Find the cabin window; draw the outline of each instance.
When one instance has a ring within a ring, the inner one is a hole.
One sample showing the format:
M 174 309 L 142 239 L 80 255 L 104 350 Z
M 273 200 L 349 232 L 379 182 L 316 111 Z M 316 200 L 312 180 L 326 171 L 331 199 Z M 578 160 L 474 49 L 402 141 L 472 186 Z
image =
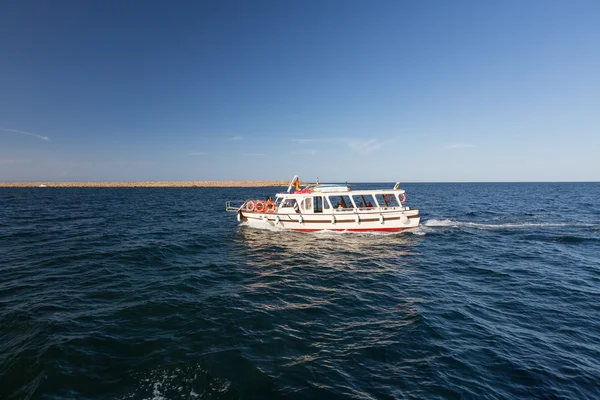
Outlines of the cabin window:
M 281 207 L 283 208 L 290 207 L 294 207 L 296 204 L 296 199 L 285 199 L 282 203 Z
M 317 213 L 322 213 L 323 211 L 323 198 L 319 196 L 314 196 L 316 197 L 313 197 L 314 208 L 314 212 Z
M 343 196 L 329 196 L 329 198 L 333 207 L 338 210 L 348 209 L 352 209 L 355 207 L 354 206 L 349 196 L 345 195 L 341 195 Z
M 331 208 L 329 201 L 330 200 L 326 197 L 323 197 L 323 208 L 327 210 Z
M 302 205 L 303 210 L 308 211 L 308 210 L 312 210 L 312 198 L 310 197 L 308 197 L 303 200 Z
M 368 195 L 354 195 L 353 198 L 354 202 L 358 208 L 370 208 L 374 207 L 375 203 L 374 199 L 372 195 L 366 194 Z
M 377 194 L 376 197 L 377 203 L 378 203 L 380 207 L 397 207 L 399 206 L 396 195 L 393 193 L 386 193 L 382 194 Z

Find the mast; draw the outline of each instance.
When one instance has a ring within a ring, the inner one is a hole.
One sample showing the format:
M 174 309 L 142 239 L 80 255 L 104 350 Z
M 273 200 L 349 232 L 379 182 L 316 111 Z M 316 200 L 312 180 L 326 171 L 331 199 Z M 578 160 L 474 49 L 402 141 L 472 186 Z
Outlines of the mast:
M 290 184 L 287 190 L 287 193 L 290 193 L 293 186 L 295 185 L 297 191 L 299 188 L 299 179 L 298 175 L 295 175 Z

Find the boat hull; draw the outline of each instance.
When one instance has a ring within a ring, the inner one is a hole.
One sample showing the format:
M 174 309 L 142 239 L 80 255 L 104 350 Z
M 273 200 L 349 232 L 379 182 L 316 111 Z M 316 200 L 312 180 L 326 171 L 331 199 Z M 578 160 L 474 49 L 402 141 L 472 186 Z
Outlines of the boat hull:
M 417 210 L 409 210 L 411 211 L 399 212 L 347 213 L 331 214 L 294 214 L 262 213 L 243 211 L 239 211 L 238 220 L 242 222 L 249 222 L 261 223 L 274 228 L 304 232 L 330 231 L 363 232 L 396 232 L 417 227 L 421 221 Z

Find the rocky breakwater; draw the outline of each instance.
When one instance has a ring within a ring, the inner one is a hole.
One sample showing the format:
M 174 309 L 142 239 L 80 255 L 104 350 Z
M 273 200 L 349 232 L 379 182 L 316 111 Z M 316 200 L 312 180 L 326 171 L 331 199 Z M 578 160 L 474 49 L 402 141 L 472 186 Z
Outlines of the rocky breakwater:
M 25 188 L 25 187 L 72 188 L 101 188 L 114 187 L 118 188 L 127 187 L 133 188 L 138 187 L 142 188 L 147 187 L 241 187 L 287 187 L 290 181 L 284 180 L 252 180 L 250 181 L 163 181 L 155 182 L 149 181 L 127 182 L 32 182 L 0 182 L 0 187 L 11 187 L 16 188 L 20 187 Z

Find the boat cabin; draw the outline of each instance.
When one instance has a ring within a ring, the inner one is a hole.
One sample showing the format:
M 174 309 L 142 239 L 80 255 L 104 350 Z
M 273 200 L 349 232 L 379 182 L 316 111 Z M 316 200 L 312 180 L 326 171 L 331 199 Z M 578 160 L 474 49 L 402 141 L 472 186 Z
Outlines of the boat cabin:
M 309 192 L 280 193 L 276 195 L 277 213 L 284 213 L 315 214 L 333 214 L 358 211 L 363 212 L 400 209 L 404 208 L 401 203 L 404 194 L 404 190 L 376 190 L 372 191 L 366 190 L 354 191 L 350 192 L 349 189 L 344 191 L 338 190 L 320 191 L 315 188 Z

